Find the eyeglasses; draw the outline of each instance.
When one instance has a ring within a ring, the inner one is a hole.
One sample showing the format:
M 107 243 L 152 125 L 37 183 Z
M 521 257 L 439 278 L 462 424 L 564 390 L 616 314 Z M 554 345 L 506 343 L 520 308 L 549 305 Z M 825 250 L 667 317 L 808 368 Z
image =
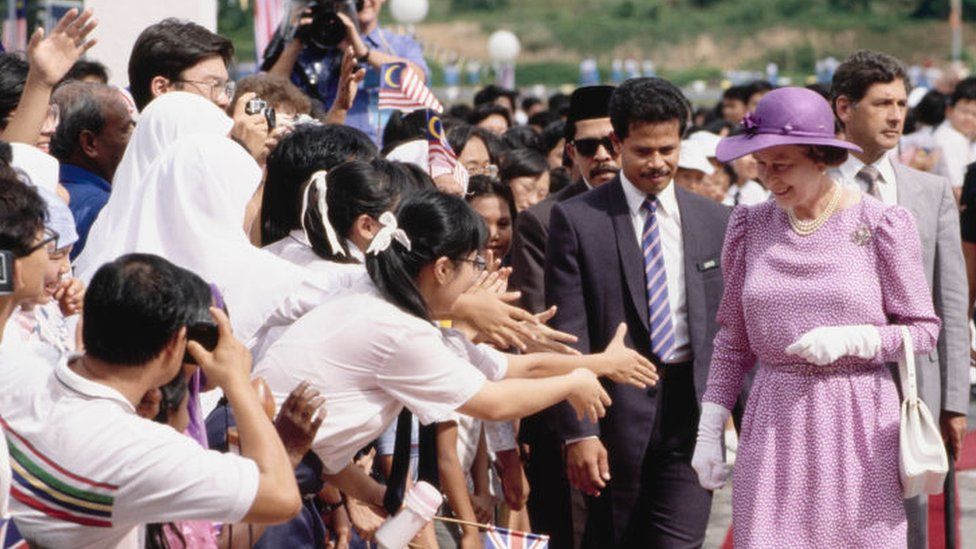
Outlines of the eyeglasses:
M 488 164 L 480 166 L 465 166 L 471 176 L 480 175 L 485 175 L 491 177 L 498 177 L 499 170 L 497 166 L 493 164 Z
M 38 250 L 44 247 L 48 247 L 48 253 L 50 254 L 57 250 L 57 242 L 59 238 L 59 234 L 55 231 L 48 228 L 44 228 L 43 236 L 40 242 L 31 247 L 26 250 L 24 256 L 30 256 Z
M 50 104 L 48 107 L 48 111 L 44 122 L 41 131 L 42 134 L 53 134 L 56 130 L 60 121 L 60 108 L 58 104 Z
M 174 82 L 204 86 L 209 89 L 209 97 L 214 100 L 222 96 L 224 96 L 229 99 L 233 98 L 236 90 L 236 83 L 233 81 L 228 81 L 224 82 L 214 81 L 209 82 L 205 81 L 177 80 Z
M 599 148 L 602 145 L 610 155 L 615 154 L 615 148 L 613 142 L 609 136 L 605 136 L 601 138 L 587 138 L 574 140 L 572 143 L 577 151 L 581 154 L 587 157 L 592 157 L 596 155 Z
M 482 272 L 486 270 L 487 266 L 486 260 L 482 256 L 477 256 L 473 259 L 465 258 L 458 258 L 457 261 L 467 262 L 472 264 L 477 272 Z

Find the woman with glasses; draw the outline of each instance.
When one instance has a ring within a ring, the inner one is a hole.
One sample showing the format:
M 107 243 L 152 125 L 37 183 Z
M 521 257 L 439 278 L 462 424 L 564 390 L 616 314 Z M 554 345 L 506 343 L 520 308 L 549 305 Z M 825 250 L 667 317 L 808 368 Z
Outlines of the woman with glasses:
M 484 357 L 483 371 L 452 349 L 446 335 L 432 321 L 449 315 L 456 300 L 471 287 L 483 263 L 479 258 L 485 239 L 483 223 L 461 198 L 423 190 L 401 200 L 396 213 L 385 212 L 378 217 L 378 230 L 364 253 L 368 278 L 336 299 L 324 303 L 291 326 L 258 363 L 253 374 L 266 379 L 278 403 L 283 401 L 295 380 L 306 380 L 327 399 L 330 411 L 311 448 L 322 461 L 326 475 L 346 494 L 377 506 L 383 505 L 384 489 L 351 463 L 355 452 L 379 436 L 406 406 L 424 425 L 449 419 L 455 411 L 478 418 L 497 421 L 520 418 L 568 398 L 579 414 L 595 421 L 609 404 L 593 370 L 620 378 L 642 387 L 657 382 L 652 365 L 621 345 L 603 354 L 585 357 L 550 354 L 501 357 L 494 351 L 467 342 L 465 349 L 471 356 Z
M 459 124 L 450 128 L 447 133 L 448 140 L 452 150 L 457 153 L 459 162 L 466 168 L 471 176 L 482 175 L 497 177 L 499 161 L 504 149 L 504 145 L 498 137 L 486 130 L 465 124 Z

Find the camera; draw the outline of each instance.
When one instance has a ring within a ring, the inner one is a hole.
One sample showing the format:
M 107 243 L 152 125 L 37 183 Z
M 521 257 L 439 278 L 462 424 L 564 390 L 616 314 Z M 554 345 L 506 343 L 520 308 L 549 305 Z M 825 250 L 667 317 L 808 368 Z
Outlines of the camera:
M 313 19 L 310 23 L 299 28 L 296 36 L 306 46 L 320 51 L 324 51 L 335 47 L 346 38 L 346 28 L 337 13 L 342 13 L 349 17 L 353 22 L 357 22 L 357 12 L 363 8 L 364 0 L 314 0 L 308 4 L 305 13 L 310 15 Z
M 245 107 L 246 114 L 251 115 L 260 113 L 263 114 L 267 122 L 269 130 L 273 130 L 276 126 L 276 113 L 273 107 L 272 107 L 263 99 L 256 98 L 248 101 Z

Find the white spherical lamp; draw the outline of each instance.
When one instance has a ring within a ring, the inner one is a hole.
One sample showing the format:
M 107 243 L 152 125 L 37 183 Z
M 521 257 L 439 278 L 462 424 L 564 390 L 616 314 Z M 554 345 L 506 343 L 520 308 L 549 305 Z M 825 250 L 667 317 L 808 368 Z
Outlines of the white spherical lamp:
M 410 25 L 418 23 L 424 20 L 428 12 L 429 6 L 428 0 L 391 0 L 390 5 L 390 11 L 394 20 L 401 24 Z
M 499 30 L 490 35 L 488 42 L 488 50 L 492 59 L 499 62 L 513 62 L 519 55 L 521 48 L 520 42 L 517 36 L 510 31 L 504 30 Z

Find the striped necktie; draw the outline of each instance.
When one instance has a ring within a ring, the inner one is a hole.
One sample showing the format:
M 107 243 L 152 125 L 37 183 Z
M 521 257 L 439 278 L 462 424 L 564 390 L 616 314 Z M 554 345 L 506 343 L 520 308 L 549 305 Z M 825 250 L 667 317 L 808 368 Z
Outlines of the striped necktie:
M 656 215 L 658 204 L 656 197 L 648 196 L 642 204 L 642 208 L 645 212 L 645 219 L 642 237 L 642 248 L 644 261 L 651 348 L 652 352 L 662 361 L 668 360 L 674 350 L 675 336 L 670 306 L 662 243 Z
M 861 187 L 862 191 L 875 197 L 881 200 L 880 189 L 878 183 L 881 177 L 880 171 L 876 167 L 869 165 L 865 165 L 855 176 Z

